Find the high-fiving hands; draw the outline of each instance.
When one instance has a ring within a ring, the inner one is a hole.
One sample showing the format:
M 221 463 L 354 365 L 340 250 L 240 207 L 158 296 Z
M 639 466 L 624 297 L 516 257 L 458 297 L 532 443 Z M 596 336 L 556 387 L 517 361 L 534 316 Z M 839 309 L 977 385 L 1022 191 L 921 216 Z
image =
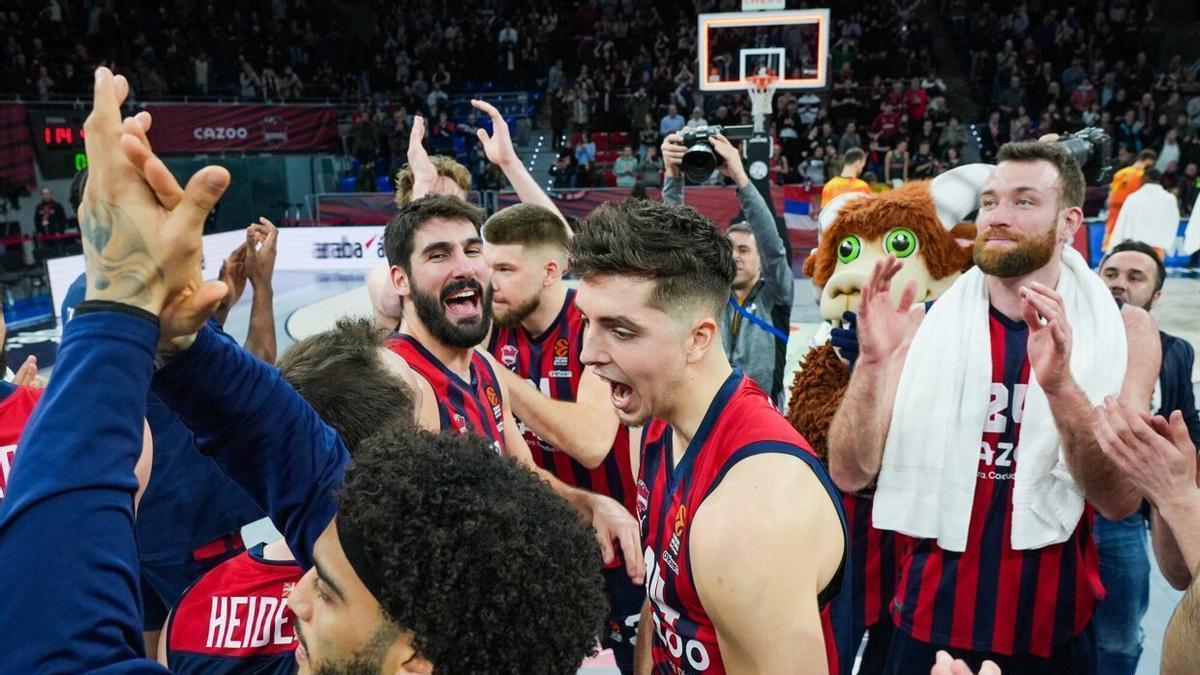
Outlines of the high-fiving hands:
M 133 306 L 158 316 L 163 340 L 195 333 L 227 293 L 223 281 L 203 282 L 200 270 L 203 223 L 230 183 L 230 175 L 223 167 L 211 166 L 199 170 L 183 189 L 151 149 L 146 134 L 153 122 L 147 112 L 122 120 L 120 109 L 130 90 L 127 80 L 104 67 L 96 69 L 93 110 L 85 123 L 89 176 L 81 207 L 81 227 L 88 283 L 86 299 L 107 301 Z

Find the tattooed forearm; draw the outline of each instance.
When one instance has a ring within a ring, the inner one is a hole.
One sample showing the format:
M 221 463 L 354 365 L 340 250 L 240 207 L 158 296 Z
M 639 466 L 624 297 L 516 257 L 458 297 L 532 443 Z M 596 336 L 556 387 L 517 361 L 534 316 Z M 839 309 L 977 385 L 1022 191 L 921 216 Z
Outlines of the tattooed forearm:
M 156 295 L 163 282 L 163 271 L 151 256 L 146 242 L 130 214 L 119 206 L 108 202 L 91 202 L 82 210 L 81 231 L 84 248 L 90 299 L 102 299 L 139 307 L 158 314 L 162 299 Z

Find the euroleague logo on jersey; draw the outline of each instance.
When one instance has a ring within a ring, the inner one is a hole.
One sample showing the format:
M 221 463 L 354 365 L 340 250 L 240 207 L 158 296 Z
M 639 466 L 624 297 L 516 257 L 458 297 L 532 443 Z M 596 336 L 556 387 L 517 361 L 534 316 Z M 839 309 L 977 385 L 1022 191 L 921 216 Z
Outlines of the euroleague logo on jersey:
M 564 338 L 559 338 L 554 345 L 554 355 L 555 353 L 554 366 L 559 367 L 564 366 L 568 364 L 569 350 L 569 344 L 568 340 Z
M 503 364 L 510 369 L 515 368 L 518 358 L 519 353 L 517 347 L 510 345 L 505 345 L 501 347 L 500 354 L 500 358 Z
M 679 572 L 677 560 L 681 544 L 681 539 L 687 526 L 687 513 L 686 506 L 681 504 L 676 513 L 672 535 L 669 546 L 669 551 L 663 551 L 663 562 L 677 575 Z

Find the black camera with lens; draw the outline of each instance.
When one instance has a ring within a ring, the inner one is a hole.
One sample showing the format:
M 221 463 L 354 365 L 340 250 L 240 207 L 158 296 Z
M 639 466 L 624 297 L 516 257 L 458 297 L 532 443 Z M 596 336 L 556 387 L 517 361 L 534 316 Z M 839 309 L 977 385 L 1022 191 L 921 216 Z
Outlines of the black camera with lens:
M 708 179 L 714 170 L 724 162 L 723 158 L 714 151 L 708 139 L 715 135 L 721 135 L 730 141 L 750 139 L 753 135 L 753 125 L 735 125 L 731 126 L 711 125 L 688 130 L 683 136 L 683 145 L 687 148 L 680 165 L 685 176 L 694 183 L 700 183 Z
M 1057 142 L 1072 154 L 1081 167 L 1087 184 L 1093 186 L 1107 185 L 1111 180 L 1113 169 L 1113 140 L 1101 128 L 1089 127 L 1068 136 L 1061 137 Z

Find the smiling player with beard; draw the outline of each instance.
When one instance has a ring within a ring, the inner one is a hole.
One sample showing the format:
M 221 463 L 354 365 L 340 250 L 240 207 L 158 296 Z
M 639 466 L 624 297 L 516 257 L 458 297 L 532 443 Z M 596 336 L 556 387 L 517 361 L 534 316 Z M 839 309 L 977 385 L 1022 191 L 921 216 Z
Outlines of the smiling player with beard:
M 1146 311 L 1126 304 L 1121 310 L 1078 253 L 1068 246 L 1083 218 L 1084 177 L 1075 159 L 1057 144 L 1007 143 L 980 196 L 973 269 L 962 276 L 926 313 L 924 305 L 913 307 L 915 284 L 893 290 L 891 282 L 903 264 L 892 256 L 879 261 L 864 287 L 857 328 L 860 350 L 847 392 L 829 433 L 829 469 L 842 490 L 857 491 L 875 483 L 874 526 L 915 537 L 890 606 L 896 629 L 883 673 L 925 672 L 943 650 L 977 668 L 990 659 L 1008 673 L 1092 673 L 1097 667 L 1092 612 L 1101 590 L 1092 524 L 1094 511 L 1119 520 L 1137 509 L 1141 496 L 1102 453 L 1096 438 L 1092 404 L 1117 395 L 1138 409 L 1148 410 L 1159 362 L 1159 343 Z
M 394 284 L 404 304 L 401 332 L 388 345 L 409 364 L 415 374 L 410 384 L 420 392 L 419 426 L 428 430 L 478 435 L 490 441 L 498 454 L 512 457 L 541 475 L 562 496 L 591 519 L 606 563 L 614 559 L 612 540 L 618 540 L 625 557 L 627 573 L 639 584 L 644 573 L 635 520 L 621 504 L 610 498 L 568 486 L 536 465 L 509 408 L 507 386 L 495 375 L 499 366 L 484 351 L 475 349 L 487 336 L 492 320 L 490 270 L 483 253 L 482 210 L 455 197 L 430 194 L 400 209 L 386 227 L 385 246 Z

